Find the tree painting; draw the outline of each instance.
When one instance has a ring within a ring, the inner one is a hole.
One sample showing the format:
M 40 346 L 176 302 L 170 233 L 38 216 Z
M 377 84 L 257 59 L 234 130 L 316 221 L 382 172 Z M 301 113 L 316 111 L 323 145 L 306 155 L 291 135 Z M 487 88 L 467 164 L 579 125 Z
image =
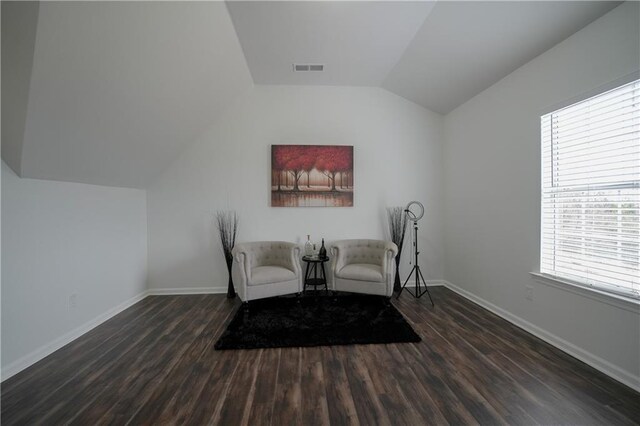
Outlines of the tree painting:
M 313 207 L 325 206 L 348 207 L 353 206 L 353 146 L 321 145 L 272 145 L 272 176 L 271 183 L 272 207 Z

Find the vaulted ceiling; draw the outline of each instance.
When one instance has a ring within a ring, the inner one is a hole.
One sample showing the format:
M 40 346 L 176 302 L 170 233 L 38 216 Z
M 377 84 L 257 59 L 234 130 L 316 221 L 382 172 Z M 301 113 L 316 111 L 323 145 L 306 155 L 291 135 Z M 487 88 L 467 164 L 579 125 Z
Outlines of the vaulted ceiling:
M 2 55 L 3 87 L 12 87 L 3 74 L 15 64 L 23 68 L 13 73 L 17 76 L 31 75 L 28 85 L 20 81 L 20 104 L 21 112 L 12 112 L 14 100 L 2 93 L 2 154 L 13 153 L 7 163 L 23 177 L 37 178 L 116 186 L 145 188 L 190 143 L 195 139 L 228 104 L 251 88 L 253 84 L 232 23 L 224 2 L 40 2 L 38 10 L 28 3 L 9 3 L 2 1 Z M 13 52 L 4 50 L 4 36 L 18 40 L 34 38 L 28 33 L 31 28 L 36 32 L 30 60 L 14 61 L 20 50 Z M 6 133 L 5 123 L 10 126 L 24 123 L 22 128 Z M 37 19 L 37 25 L 28 19 Z
M 381 86 L 391 91 L 436 112 L 446 114 L 523 65 L 615 7 L 620 2 L 528 1 L 488 1 L 454 2 L 440 2 L 433 9 L 393 70 L 388 75 Z
M 422 25 L 435 3 L 426 1 L 402 2 L 343 2 L 235 1 L 227 4 L 255 84 L 302 85 L 336 85 L 379 86 L 400 59 L 403 53 Z M 325 64 L 324 72 L 292 72 L 294 63 Z
M 342 2 L 272 1 L 244 2 L 2 2 L 2 157 L 20 176 L 107 185 L 144 188 L 232 102 L 258 84 L 317 85 L 349 85 L 382 87 L 434 111 L 445 114 L 619 4 L 606 1 L 521 2 L 379 1 Z M 325 72 L 294 73 L 293 63 L 325 64 Z
M 620 2 L 576 1 L 468 1 L 352 2 L 230 1 L 228 7 L 255 84 L 380 86 L 438 113 L 445 114 L 618 5 Z M 292 63 L 325 64 L 324 72 L 292 72 Z

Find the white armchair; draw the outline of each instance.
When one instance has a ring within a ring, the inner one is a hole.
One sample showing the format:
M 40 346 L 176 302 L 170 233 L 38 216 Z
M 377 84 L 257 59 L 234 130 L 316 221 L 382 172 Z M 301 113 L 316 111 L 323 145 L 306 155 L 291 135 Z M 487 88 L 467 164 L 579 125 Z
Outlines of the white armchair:
M 269 297 L 302 292 L 302 273 L 300 263 L 300 247 L 294 243 L 275 241 L 262 241 L 258 242 L 237 243 L 233 251 L 232 277 L 238 296 L 244 302 Z
M 397 247 L 393 242 L 378 240 L 357 239 L 353 240 L 343 240 L 334 242 L 330 251 L 332 255 L 333 267 L 334 290 L 361 293 L 390 296 L 393 294 L 395 267 L 395 257 L 398 251 Z

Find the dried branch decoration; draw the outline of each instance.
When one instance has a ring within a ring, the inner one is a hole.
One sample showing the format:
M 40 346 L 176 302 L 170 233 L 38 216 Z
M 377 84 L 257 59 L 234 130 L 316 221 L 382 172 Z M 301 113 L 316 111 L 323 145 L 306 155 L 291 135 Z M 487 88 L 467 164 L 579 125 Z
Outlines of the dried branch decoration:
M 225 256 L 225 260 L 229 263 L 233 258 L 232 253 L 233 247 L 234 249 L 237 234 L 238 224 L 238 217 L 236 211 L 218 211 L 216 215 L 218 229 L 222 247 Z
M 235 245 L 239 220 L 236 211 L 219 211 L 216 213 L 217 225 L 222 247 L 229 274 L 228 292 L 226 297 L 231 298 L 235 297 L 235 289 L 234 289 L 231 275 L 231 271 L 233 259 L 233 254 L 232 252 Z
M 394 291 L 399 291 L 401 286 L 399 272 L 400 259 L 406 230 L 407 218 L 403 207 L 388 207 L 387 212 L 388 222 L 391 239 L 398 247 L 398 252 L 396 258 L 396 274 L 394 282 Z
M 389 228 L 391 239 L 398 247 L 400 249 L 404 239 L 406 228 L 407 221 L 405 212 L 403 207 L 389 207 L 387 209 Z

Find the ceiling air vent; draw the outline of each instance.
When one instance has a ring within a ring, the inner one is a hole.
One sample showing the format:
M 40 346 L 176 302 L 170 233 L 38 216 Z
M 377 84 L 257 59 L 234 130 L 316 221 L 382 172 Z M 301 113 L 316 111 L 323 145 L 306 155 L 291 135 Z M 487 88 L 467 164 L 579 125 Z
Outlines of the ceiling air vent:
M 293 70 L 296 72 L 306 72 L 313 71 L 317 72 L 320 71 L 320 72 L 324 70 L 324 65 L 322 64 L 293 64 Z

